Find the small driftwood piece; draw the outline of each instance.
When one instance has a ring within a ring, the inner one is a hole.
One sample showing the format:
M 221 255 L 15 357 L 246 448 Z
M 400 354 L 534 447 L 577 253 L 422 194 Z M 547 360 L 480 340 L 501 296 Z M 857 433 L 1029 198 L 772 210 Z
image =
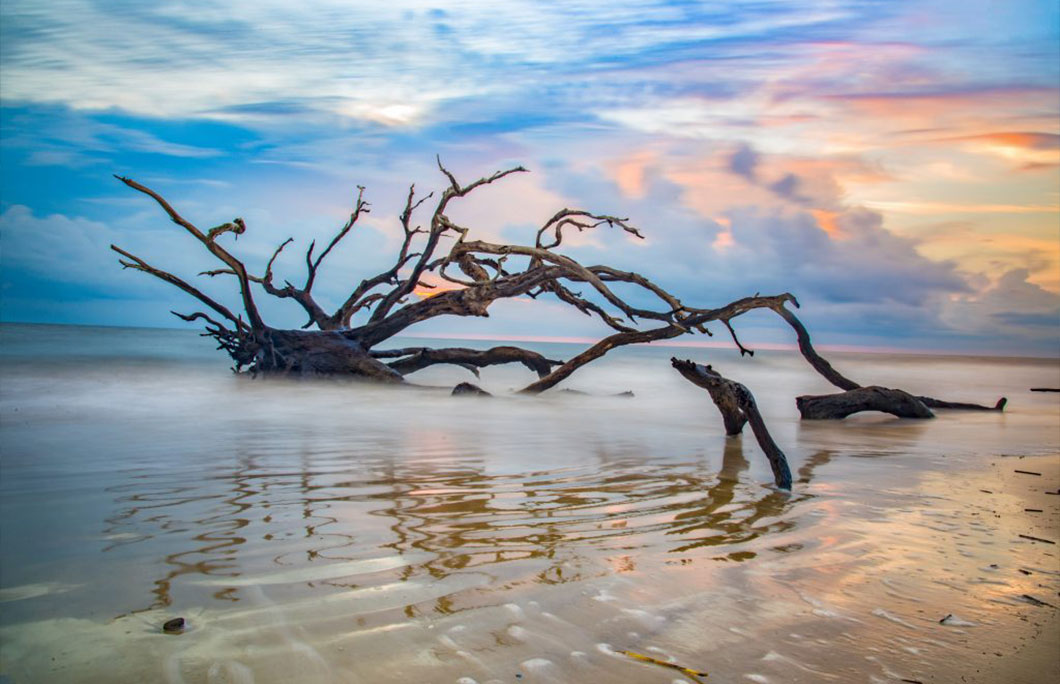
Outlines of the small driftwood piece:
M 903 418 L 927 419 L 935 416 L 921 399 L 902 390 L 873 386 L 859 388 L 836 394 L 822 395 L 804 395 L 796 398 L 796 404 L 803 419 L 817 420 L 826 419 L 840 419 L 862 411 L 879 411 Z
M 463 382 L 454 387 L 451 393 L 452 396 L 493 396 L 489 392 L 471 383 Z
M 792 486 L 792 477 L 785 455 L 772 438 L 758 409 L 752 393 L 742 384 L 723 377 L 709 365 L 705 366 L 692 361 L 672 358 L 671 362 L 673 366 L 681 375 L 694 384 L 707 390 L 723 417 L 728 435 L 732 436 L 740 433 L 744 424 L 749 422 L 756 439 L 769 461 L 777 487 L 790 490 Z

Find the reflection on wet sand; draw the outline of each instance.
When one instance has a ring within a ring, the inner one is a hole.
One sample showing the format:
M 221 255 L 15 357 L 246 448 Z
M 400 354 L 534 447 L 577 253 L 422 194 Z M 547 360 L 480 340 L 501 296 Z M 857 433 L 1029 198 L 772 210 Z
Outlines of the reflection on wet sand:
M 139 475 L 112 489 L 118 511 L 106 520 L 105 535 L 113 540 L 103 551 L 162 540 L 164 574 L 153 581 L 150 602 L 134 608 L 133 612 L 171 607 L 174 583 L 207 575 L 215 600 L 238 601 L 246 583 L 239 577 L 263 570 L 262 558 L 271 558 L 273 566 L 355 560 L 379 554 L 396 554 L 424 559 L 397 568 L 390 580 L 405 581 L 417 578 L 443 579 L 457 573 L 480 573 L 488 580 L 482 593 L 503 592 L 528 583 L 559 584 L 635 570 L 637 557 L 687 553 L 705 547 L 718 547 L 729 560 L 752 559 L 754 552 L 724 552 L 724 548 L 792 527 L 780 518 L 786 509 L 807 497 L 739 481 L 748 466 L 740 439 L 725 439 L 721 470 L 715 474 L 702 462 L 645 462 L 636 454 L 597 449 L 595 464 L 560 469 L 491 475 L 473 454 L 456 462 L 378 460 L 351 473 L 303 455 L 300 471 L 273 472 L 250 455 L 241 456 L 236 471 L 181 485 L 162 475 Z M 432 611 L 445 614 L 461 609 L 461 601 L 442 595 L 429 606 L 405 606 L 408 617 Z M 335 576 L 321 578 L 322 588 L 358 588 L 357 582 Z M 811 481 L 813 468 L 828 461 L 827 456 L 811 458 L 799 472 L 803 483 Z M 290 523 L 297 519 L 301 533 L 294 536 Z
M 131 617 L 156 621 L 178 609 L 187 613 L 197 645 L 170 665 L 187 677 L 207 666 L 238 668 L 240 643 L 273 639 L 296 652 L 313 654 L 307 663 L 320 678 L 338 681 L 347 670 L 343 658 L 325 658 L 328 646 L 391 653 L 403 643 L 436 643 L 432 657 L 459 670 L 491 671 L 497 657 L 513 658 L 544 681 L 561 681 L 557 656 L 566 646 L 583 676 L 630 679 L 623 660 L 601 636 L 659 632 L 671 618 L 626 594 L 630 588 L 664 567 L 714 560 L 743 561 L 757 557 L 745 544 L 796 525 L 783 517 L 791 507 L 812 497 L 804 493 L 790 494 L 740 479 L 750 467 L 740 439 L 725 438 L 716 444 L 723 451 L 719 470 L 704 458 L 685 461 L 646 461 L 637 448 L 596 447 L 592 458 L 572 466 L 521 472 L 489 473 L 486 459 L 472 452 L 457 459 L 362 459 L 355 470 L 344 453 L 303 453 L 298 468 L 275 469 L 267 459 L 243 454 L 234 470 L 182 484 L 164 473 L 137 475 L 113 491 L 117 512 L 107 519 L 108 552 L 157 549 L 163 552 L 145 602 L 130 608 Z M 814 468 L 829 461 L 827 455 L 812 458 L 799 472 L 803 482 L 811 481 Z M 448 624 L 436 642 L 423 629 Z M 461 616 L 473 617 L 474 629 Z

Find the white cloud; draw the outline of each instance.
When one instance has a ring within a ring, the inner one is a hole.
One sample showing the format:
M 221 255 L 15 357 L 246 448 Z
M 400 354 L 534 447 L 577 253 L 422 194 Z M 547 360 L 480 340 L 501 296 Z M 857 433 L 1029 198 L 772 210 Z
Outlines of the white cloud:
M 336 0 L 305 2 L 176 2 L 153 5 L 62 0 L 46 3 L 12 0 L 4 3 L 4 57 L 1 71 L 3 96 L 10 101 L 57 103 L 84 109 L 118 108 L 140 115 L 176 118 L 198 116 L 244 117 L 241 106 L 293 101 L 308 109 L 397 125 L 416 125 L 427 112 L 439 113 L 443 102 L 471 96 L 483 97 L 549 85 L 543 70 L 563 69 L 568 77 L 580 70 L 579 79 L 597 80 L 607 70 L 630 65 L 666 46 L 683 46 L 706 40 L 731 39 L 795 27 L 813 26 L 846 16 L 834 3 L 773 3 L 768 11 L 719 7 L 714 16 L 652 0 L 547 4 L 526 0 L 505 2 L 467 1 L 438 5 L 417 0 L 382 3 L 352 3 Z

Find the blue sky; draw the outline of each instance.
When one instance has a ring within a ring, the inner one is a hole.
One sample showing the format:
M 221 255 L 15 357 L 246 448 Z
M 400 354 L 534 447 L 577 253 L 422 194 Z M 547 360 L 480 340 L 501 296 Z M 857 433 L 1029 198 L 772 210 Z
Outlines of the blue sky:
M 443 187 L 434 154 L 467 181 L 517 163 L 532 171 L 486 189 L 452 211 L 484 237 L 530 242 L 534 228 L 564 205 L 627 216 L 648 236 L 643 243 L 616 233 L 587 236 L 571 246 L 573 256 L 645 271 L 695 305 L 716 305 L 748 294 L 792 291 L 804 305 L 803 316 L 821 343 L 879 348 L 1058 355 L 1060 348 L 1060 33 L 1056 2 L 426 2 L 170 2 L 5 2 L 0 19 L 0 247 L 2 320 L 164 326 L 180 324 L 167 311 L 194 308 L 181 292 L 119 268 L 107 247 L 112 242 L 188 277 L 214 265 L 146 200 L 112 179 L 126 174 L 163 192 L 186 216 L 207 227 L 242 215 L 249 227 L 237 250 L 259 272 L 275 246 L 292 235 L 300 245 L 330 236 L 343 220 L 361 183 L 374 211 L 324 267 L 318 287 L 323 300 L 337 301 L 361 278 L 387 266 L 400 231 L 396 220 L 409 182 L 424 190 Z M 505 336 L 587 337 L 605 332 L 589 319 L 547 302 L 508 302 L 487 321 L 436 321 L 425 332 Z M 757 316 L 745 324 L 751 340 L 787 342 L 786 331 Z M 280 303 L 265 311 L 275 325 L 299 325 L 299 312 Z M 299 277 L 300 260 L 294 252 L 278 266 L 286 277 Z M 229 298 L 224 282 L 203 286 Z

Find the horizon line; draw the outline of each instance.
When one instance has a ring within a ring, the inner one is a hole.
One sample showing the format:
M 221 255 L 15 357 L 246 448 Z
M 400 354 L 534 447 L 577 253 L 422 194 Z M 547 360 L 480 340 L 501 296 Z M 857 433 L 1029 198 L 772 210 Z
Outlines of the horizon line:
M 1051 356 L 1032 353 L 1016 353 L 1012 352 L 893 347 L 889 346 L 823 343 L 814 345 L 815 349 L 831 353 L 876 354 L 890 354 L 914 356 L 939 356 L 982 357 L 1060 361 L 1060 354 Z M 602 337 L 535 335 L 523 334 L 447 333 L 432 334 L 420 332 L 411 332 L 395 335 L 408 339 L 438 339 L 504 342 L 522 342 L 552 344 L 581 344 L 590 345 L 600 341 Z M 97 323 L 66 323 L 31 321 L 0 320 L 0 326 L 13 325 L 31 325 L 148 330 L 193 331 L 192 327 L 152 326 Z M 677 338 L 632 344 L 628 346 L 654 346 L 668 348 L 719 349 L 738 349 L 732 342 L 720 340 L 682 340 Z M 763 342 L 745 342 L 744 346 L 751 350 L 798 352 L 798 343 Z

